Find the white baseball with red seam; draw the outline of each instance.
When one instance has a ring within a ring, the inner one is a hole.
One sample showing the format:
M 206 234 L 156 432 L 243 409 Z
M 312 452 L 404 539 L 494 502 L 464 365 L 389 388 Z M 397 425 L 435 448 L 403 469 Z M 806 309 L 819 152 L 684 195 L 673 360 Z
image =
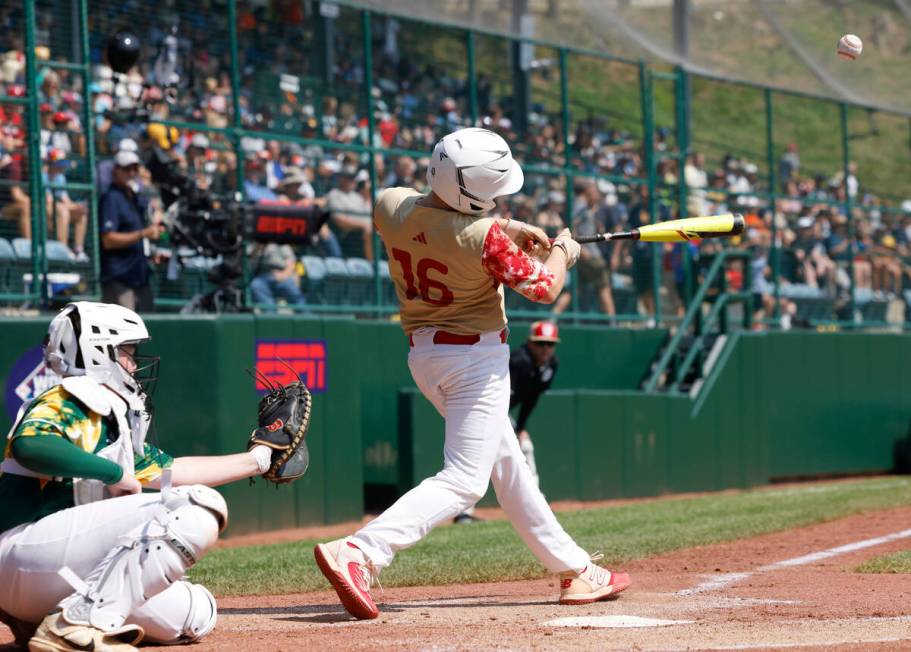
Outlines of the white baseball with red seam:
M 850 60 L 854 60 L 861 54 L 863 47 L 862 40 L 857 36 L 853 34 L 846 34 L 839 39 L 837 50 L 839 57 Z

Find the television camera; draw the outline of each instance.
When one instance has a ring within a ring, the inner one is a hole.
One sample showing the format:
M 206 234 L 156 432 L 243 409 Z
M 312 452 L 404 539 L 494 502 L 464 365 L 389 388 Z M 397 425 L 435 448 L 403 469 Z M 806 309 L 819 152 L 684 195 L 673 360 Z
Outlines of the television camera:
M 237 285 L 243 274 L 244 243 L 312 244 L 320 229 L 329 217 L 329 212 L 317 205 L 306 206 L 276 202 L 246 202 L 238 191 L 228 196 L 220 196 L 200 187 L 180 169 L 179 163 L 170 150 L 151 140 L 140 154 L 160 195 L 165 212 L 164 221 L 172 251 L 167 277 L 175 280 L 190 258 L 202 257 L 221 260 L 208 272 L 208 281 L 216 287 L 210 292 L 194 296 L 183 308 L 181 312 L 246 312 L 243 290 Z M 147 125 L 155 120 L 152 105 L 156 102 L 176 102 L 181 89 L 181 76 L 179 68 L 177 31 L 175 27 L 163 40 L 152 70 L 160 92 L 152 100 L 149 91 L 154 86 L 146 81 L 134 107 L 105 113 L 116 122 Z M 115 81 L 122 79 L 137 62 L 140 54 L 140 42 L 134 34 L 121 31 L 110 37 L 106 47 L 107 60 L 113 71 Z

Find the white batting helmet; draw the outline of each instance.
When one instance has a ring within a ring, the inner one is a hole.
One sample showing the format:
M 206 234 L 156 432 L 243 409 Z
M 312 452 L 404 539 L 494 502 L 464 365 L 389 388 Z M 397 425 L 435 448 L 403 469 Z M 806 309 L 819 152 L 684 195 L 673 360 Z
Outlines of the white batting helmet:
M 117 348 L 124 344 L 138 344 L 149 340 L 150 336 L 142 319 L 133 311 L 118 305 L 94 302 L 81 301 L 68 304 L 54 318 L 49 325 L 44 354 L 48 365 L 61 376 L 86 376 L 99 383 L 107 385 L 125 399 L 132 409 L 141 410 L 145 407 L 146 396 L 143 386 L 144 379 L 153 380 L 157 372 L 157 358 L 149 358 L 149 364 L 138 369 L 131 374 L 118 361 Z
M 435 194 L 456 211 L 471 214 L 481 214 L 495 208 L 494 198 L 515 193 L 520 190 L 524 182 L 523 172 L 512 156 L 509 146 L 503 138 L 494 132 L 480 128 L 466 128 L 454 132 L 441 139 L 434 148 L 427 172 L 427 181 Z

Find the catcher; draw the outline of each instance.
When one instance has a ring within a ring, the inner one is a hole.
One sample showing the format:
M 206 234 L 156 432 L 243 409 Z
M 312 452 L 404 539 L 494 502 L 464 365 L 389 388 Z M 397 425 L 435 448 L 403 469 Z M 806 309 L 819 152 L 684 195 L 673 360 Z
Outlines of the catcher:
M 158 358 L 138 355 L 137 346 L 151 338 L 142 320 L 134 311 L 108 303 L 71 302 L 51 322 L 45 344 L 45 361 L 64 380 L 23 407 L 8 436 L 0 476 L 0 618 L 12 629 L 18 644 L 34 651 L 91 650 L 97 652 L 133 650 L 142 639 L 161 644 L 189 643 L 200 639 L 216 626 L 216 602 L 207 588 L 183 579 L 186 572 L 215 542 L 227 524 L 228 512 L 224 499 L 212 487 L 260 474 L 284 483 L 306 471 L 306 447 L 303 439 L 309 418 L 310 396 L 299 382 L 273 391 L 260 402 L 260 419 L 245 452 L 219 456 L 174 458 L 145 441 L 152 413 L 147 388 L 156 378 Z M 143 488 L 161 489 L 160 493 L 142 493 Z

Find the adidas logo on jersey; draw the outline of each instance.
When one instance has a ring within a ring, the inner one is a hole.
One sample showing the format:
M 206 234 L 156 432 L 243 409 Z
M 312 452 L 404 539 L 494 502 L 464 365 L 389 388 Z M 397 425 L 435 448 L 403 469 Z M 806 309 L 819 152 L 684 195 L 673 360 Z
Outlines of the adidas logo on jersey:
M 422 244 L 427 244 L 426 235 L 422 232 L 416 236 L 412 238 L 412 241 L 418 242 Z

